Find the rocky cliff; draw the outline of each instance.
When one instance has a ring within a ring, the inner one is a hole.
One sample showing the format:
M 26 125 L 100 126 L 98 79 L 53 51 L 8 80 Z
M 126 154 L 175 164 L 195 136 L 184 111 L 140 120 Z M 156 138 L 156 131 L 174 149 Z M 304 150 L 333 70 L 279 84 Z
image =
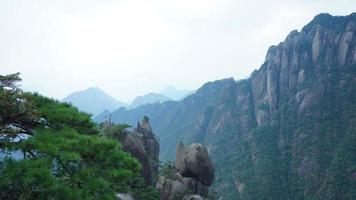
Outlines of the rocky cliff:
M 206 83 L 194 94 L 179 102 L 168 102 L 140 107 L 129 111 L 122 109 L 113 112 L 113 121 L 133 124 L 134 119 L 145 114 L 151 117 L 152 123 L 161 141 L 161 156 L 165 161 L 174 159 L 174 147 L 179 140 L 186 143 L 199 142 L 206 146 L 214 164 L 216 177 L 213 191 L 226 199 L 355 199 L 356 175 L 356 94 L 356 14 L 335 17 L 328 14 L 321 14 L 316 17 L 300 31 L 292 31 L 283 42 L 269 48 L 265 61 L 260 68 L 252 73 L 250 78 L 238 81 L 227 79 Z
M 141 122 L 142 123 L 138 122 L 137 127 L 131 132 L 124 132 L 122 137 L 119 139 L 123 145 L 123 149 L 131 154 L 141 163 L 142 167 L 142 175 L 144 180 L 147 185 L 155 185 L 155 180 L 154 180 L 158 173 L 159 157 L 159 144 L 158 140 L 152 131 L 148 116 L 144 116 Z
M 162 167 L 160 175 L 156 186 L 160 193 L 160 200 L 202 200 L 208 198 L 208 187 L 211 186 L 214 180 L 214 168 L 208 153 L 205 147 L 200 144 L 185 145 L 181 143 L 177 146 L 175 166 L 167 164 Z

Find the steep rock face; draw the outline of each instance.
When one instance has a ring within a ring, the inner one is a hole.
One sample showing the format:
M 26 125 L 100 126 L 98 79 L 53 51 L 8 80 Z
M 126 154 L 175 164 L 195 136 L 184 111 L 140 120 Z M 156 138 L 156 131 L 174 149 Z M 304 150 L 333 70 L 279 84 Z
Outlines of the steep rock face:
M 353 14 L 347 17 L 333 17 L 327 14 L 320 14 L 309 24 L 303 28 L 301 32 L 293 31 L 289 34 L 285 41 L 276 46 L 272 46 L 268 51 L 266 56 L 266 60 L 261 69 L 253 73 L 250 79 L 252 83 L 252 90 L 255 101 L 255 110 L 256 120 L 259 126 L 265 121 L 267 121 L 269 113 L 275 112 L 283 103 L 297 99 L 300 106 L 298 111 L 302 114 L 304 110 L 317 102 L 318 98 L 323 95 L 325 89 L 322 83 L 324 77 L 324 73 L 336 66 L 340 68 L 352 65 L 356 63 L 355 55 L 356 51 L 355 49 L 356 15 Z M 314 81 L 315 87 L 304 87 L 312 79 L 316 79 Z
M 152 179 L 153 175 L 152 167 L 151 169 L 150 159 L 143 145 L 137 137 L 130 133 L 124 137 L 123 144 L 123 149 L 128 152 L 136 158 L 141 163 L 142 167 L 142 177 L 144 178 L 145 182 L 145 183 L 150 185 L 154 183 Z
M 139 160 L 142 165 L 142 175 L 144 179 L 146 184 L 150 185 L 154 185 L 154 176 L 156 176 L 158 172 L 159 156 L 159 143 L 152 131 L 148 116 L 144 116 L 141 123 L 138 123 L 137 127 L 133 131 L 132 133 L 126 133 L 122 141 L 124 150 L 131 153 L 135 158 Z
M 152 128 L 150 124 L 148 116 L 144 116 L 141 122 L 142 123 L 138 123 L 137 127 L 134 129 L 132 134 L 138 138 L 143 146 L 146 152 L 150 162 L 149 165 L 153 174 L 151 175 L 157 175 L 158 171 L 160 145 L 157 138 L 152 131 Z
M 174 160 L 174 147 L 180 141 L 187 143 L 198 142 L 206 146 L 214 164 L 216 177 L 213 190 L 226 199 L 355 199 L 356 195 L 353 190 L 356 186 L 355 174 L 356 114 L 356 42 L 355 35 L 356 13 L 348 16 L 334 17 L 325 13 L 317 16 L 299 32 L 293 30 L 283 42 L 270 48 L 267 53 L 265 61 L 259 69 L 254 71 L 249 79 L 236 82 L 232 79 L 226 79 L 205 84 L 194 94 L 179 102 L 170 102 L 145 106 L 129 111 L 121 109 L 113 113 L 113 119 L 118 122 L 135 123 L 134 119 L 143 114 L 149 115 L 162 144 L 161 159 L 166 160 Z

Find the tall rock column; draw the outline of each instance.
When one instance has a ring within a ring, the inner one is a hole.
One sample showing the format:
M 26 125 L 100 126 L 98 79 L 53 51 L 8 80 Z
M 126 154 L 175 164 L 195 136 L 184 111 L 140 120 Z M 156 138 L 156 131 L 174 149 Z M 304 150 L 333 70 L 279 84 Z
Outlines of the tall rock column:
M 135 158 L 139 160 L 143 168 L 142 175 L 146 184 L 149 185 L 155 185 L 154 177 L 158 174 L 159 156 L 159 144 L 158 140 L 152 131 L 148 116 L 144 116 L 140 124 L 140 121 L 137 126 L 132 133 L 127 133 L 124 138 L 123 141 L 124 150 L 132 154 Z

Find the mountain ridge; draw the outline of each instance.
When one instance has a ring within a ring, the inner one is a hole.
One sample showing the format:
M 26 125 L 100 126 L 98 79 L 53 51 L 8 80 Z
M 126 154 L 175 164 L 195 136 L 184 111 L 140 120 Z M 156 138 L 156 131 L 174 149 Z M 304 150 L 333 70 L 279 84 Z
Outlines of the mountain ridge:
M 213 190 L 226 199 L 352 199 L 356 197 L 351 188 L 356 186 L 356 182 L 353 175 L 356 171 L 355 149 L 356 139 L 356 105 L 356 14 L 334 17 L 328 14 L 318 15 L 299 31 L 292 31 L 283 42 L 269 48 L 264 62 L 259 69 L 254 71 L 248 79 L 238 81 L 227 79 L 206 83 L 194 94 L 179 102 L 167 102 L 142 106 L 132 110 L 118 110 L 111 113 L 115 122 L 133 124 L 144 115 L 150 116 L 152 125 L 160 139 L 162 152 L 160 157 L 164 160 L 173 160 L 174 154 L 171 147 L 176 146 L 179 141 L 186 143 L 197 142 L 204 144 L 211 155 L 216 169 L 216 182 Z

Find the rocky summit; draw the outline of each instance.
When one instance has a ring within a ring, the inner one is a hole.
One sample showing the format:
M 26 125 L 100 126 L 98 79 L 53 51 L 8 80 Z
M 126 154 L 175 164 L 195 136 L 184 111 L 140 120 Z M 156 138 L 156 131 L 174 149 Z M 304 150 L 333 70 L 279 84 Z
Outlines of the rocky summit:
M 127 132 L 123 137 L 122 141 L 124 150 L 132 154 L 135 158 L 139 160 L 142 166 L 142 175 L 147 185 L 154 185 L 154 177 L 157 176 L 158 171 L 159 157 L 158 159 L 159 153 L 159 143 L 155 136 L 149 123 L 149 118 L 146 116 L 144 116 L 141 123 L 139 121 L 136 128 L 131 132 Z

